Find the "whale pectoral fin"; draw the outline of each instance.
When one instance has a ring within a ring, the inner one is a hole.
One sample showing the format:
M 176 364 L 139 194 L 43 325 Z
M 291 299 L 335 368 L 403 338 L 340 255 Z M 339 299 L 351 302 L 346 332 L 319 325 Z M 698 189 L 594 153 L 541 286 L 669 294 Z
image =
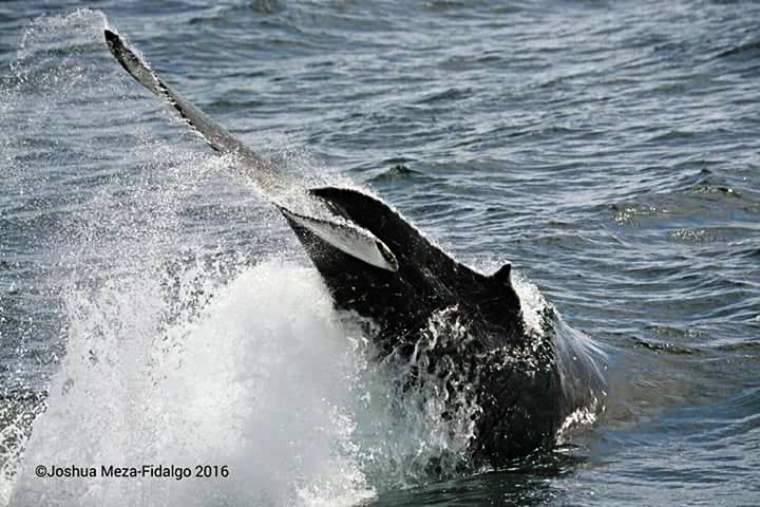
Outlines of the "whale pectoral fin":
M 127 72 L 141 84 L 158 96 L 166 99 L 169 103 L 190 126 L 203 137 L 214 150 L 223 153 L 231 153 L 236 155 L 250 166 L 265 168 L 269 167 L 268 163 L 230 134 L 225 128 L 218 124 L 198 108 L 187 101 L 168 86 L 138 53 L 126 45 L 120 36 L 112 30 L 105 28 L 104 33 L 105 39 L 112 54 Z
M 506 263 L 488 277 L 507 286 L 511 286 L 511 263 Z
M 277 205 L 293 229 L 303 228 L 324 242 L 346 254 L 373 266 L 393 272 L 398 271 L 399 267 L 397 259 L 393 252 L 379 239 L 368 231 L 347 222 L 341 223 L 299 214 L 292 211 L 281 205 Z

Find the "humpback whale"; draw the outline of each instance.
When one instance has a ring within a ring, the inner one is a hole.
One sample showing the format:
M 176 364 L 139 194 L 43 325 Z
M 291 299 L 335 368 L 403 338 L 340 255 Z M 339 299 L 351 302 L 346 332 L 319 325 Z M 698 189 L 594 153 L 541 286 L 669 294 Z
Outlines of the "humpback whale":
M 437 377 L 443 384 L 437 395 L 449 402 L 452 415 L 464 404 L 476 408 L 468 413 L 473 427 L 467 451 L 475 463 L 498 467 L 538 450 L 551 447 L 571 414 L 589 403 L 593 391 L 578 393 L 577 385 L 591 385 L 578 379 L 598 374 L 591 363 L 583 360 L 581 350 L 568 351 L 568 344 L 558 334 L 559 317 L 549 304 L 541 311 L 539 327 L 527 325 L 523 305 L 512 281 L 510 263 L 487 276 L 455 260 L 416 229 L 400 213 L 381 200 L 357 189 L 328 186 L 302 189 L 310 203 L 306 210 L 294 209 L 276 196 L 275 189 L 292 183 L 277 171 L 275 165 L 243 144 L 212 119 L 173 90 L 111 27 L 103 30 L 109 50 L 126 71 L 150 91 L 167 101 L 177 114 L 217 152 L 230 157 L 231 165 L 246 170 L 281 212 L 321 276 L 337 309 L 351 312 L 371 323 L 371 337 L 381 359 L 390 357 L 414 365 L 407 381 L 411 386 Z

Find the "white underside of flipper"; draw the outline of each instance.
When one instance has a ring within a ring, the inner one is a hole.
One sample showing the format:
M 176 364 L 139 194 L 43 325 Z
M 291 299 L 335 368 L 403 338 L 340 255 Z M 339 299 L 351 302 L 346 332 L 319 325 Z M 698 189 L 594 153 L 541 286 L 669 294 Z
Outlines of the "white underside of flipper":
M 335 222 L 328 220 L 297 214 L 280 205 L 280 209 L 287 218 L 296 224 L 306 229 L 327 243 L 339 250 L 368 264 L 393 272 L 399 271 L 398 261 L 390 249 L 380 240 L 370 232 L 353 224 Z

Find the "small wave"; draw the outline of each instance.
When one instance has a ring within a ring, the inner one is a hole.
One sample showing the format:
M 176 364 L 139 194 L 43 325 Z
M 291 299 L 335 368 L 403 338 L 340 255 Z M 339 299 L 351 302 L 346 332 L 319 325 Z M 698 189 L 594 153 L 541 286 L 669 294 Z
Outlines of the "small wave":
M 677 141 L 675 142 L 691 139 L 698 135 L 696 132 L 684 130 L 671 129 L 664 133 L 659 133 L 651 137 L 648 141 L 651 143 L 661 143 L 671 141 Z
M 631 203 L 629 204 L 614 204 L 610 205 L 610 208 L 613 212 L 613 221 L 620 225 L 626 225 L 634 223 L 644 217 L 652 217 L 667 213 L 667 210 L 648 205 L 635 203 Z
M 468 97 L 472 95 L 472 89 L 468 88 L 466 89 L 450 88 L 446 90 L 429 94 L 421 98 L 416 101 L 417 104 L 430 104 L 439 102 L 460 100 Z
M 701 350 L 693 347 L 687 347 L 681 346 L 668 342 L 656 342 L 639 337 L 631 336 L 629 339 L 631 343 L 637 347 L 643 348 L 652 351 L 675 355 L 697 355 L 701 353 Z
M 369 179 L 372 182 L 385 182 L 403 180 L 409 180 L 417 178 L 424 175 L 424 173 L 410 168 L 405 163 L 399 163 Z
M 715 58 L 739 57 L 746 58 L 757 56 L 760 52 L 760 40 L 757 41 L 752 41 L 730 48 L 719 53 Z
M 712 227 L 678 228 L 668 232 L 668 238 L 675 241 L 686 243 L 701 243 L 724 242 L 738 240 L 748 237 L 755 233 L 754 229 L 747 227 L 737 227 L 716 226 Z

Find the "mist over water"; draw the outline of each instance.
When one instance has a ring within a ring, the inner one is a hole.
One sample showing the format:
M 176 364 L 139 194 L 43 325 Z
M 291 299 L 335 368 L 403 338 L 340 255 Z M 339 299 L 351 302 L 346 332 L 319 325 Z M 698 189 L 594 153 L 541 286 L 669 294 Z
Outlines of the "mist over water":
M 363 186 L 386 200 L 462 260 L 489 273 L 509 259 L 517 266 L 526 321 L 535 323 L 545 303 L 533 280 L 559 312 L 564 355 L 606 359 L 610 382 L 602 416 L 594 409 L 575 413 L 558 453 L 499 474 L 473 469 L 463 454 L 471 430 L 467 410 L 444 424 L 443 407 L 428 391 L 399 397 L 403 365 L 378 363 L 357 321 L 334 311 L 329 296 L 289 229 L 251 181 L 234 173 L 158 101 L 129 78 L 108 53 L 102 38 L 103 12 L 16 1 L 0 7 L 0 421 L 0 504 L 26 505 L 426 505 L 446 502 L 603 505 L 757 503 L 760 299 L 759 170 L 756 7 L 749 4 L 683 0 L 669 6 L 540 2 L 529 4 L 426 2 L 405 7 L 391 2 L 222 2 L 207 7 L 181 1 L 165 6 L 104 2 L 105 13 L 177 90 L 298 179 Z M 228 465 L 230 476 L 207 479 L 39 479 L 36 466 Z

